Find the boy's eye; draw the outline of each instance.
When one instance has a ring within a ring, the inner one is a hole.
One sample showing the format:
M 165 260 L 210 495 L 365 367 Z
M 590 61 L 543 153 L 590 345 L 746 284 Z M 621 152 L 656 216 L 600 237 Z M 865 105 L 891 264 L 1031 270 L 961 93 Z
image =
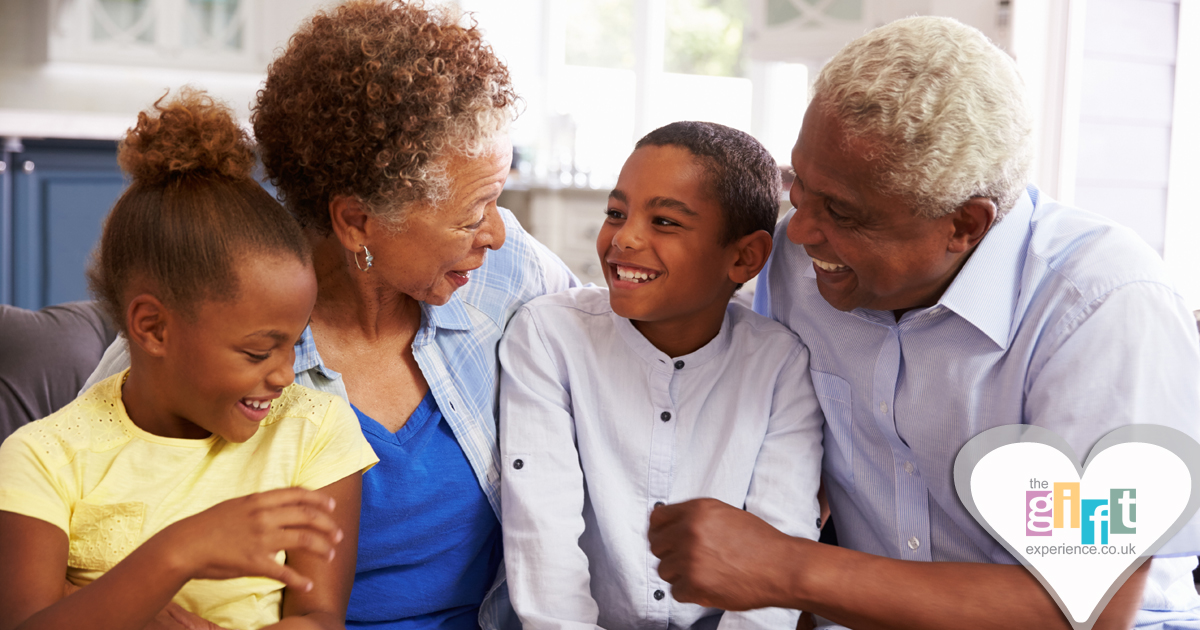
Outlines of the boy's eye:
M 657 217 L 653 220 L 653 224 L 658 226 L 673 227 L 679 226 L 678 223 L 670 219 L 663 217 Z
M 264 361 L 270 357 L 270 353 L 260 354 L 248 351 L 244 351 L 244 354 L 248 357 L 254 362 L 260 362 Z
M 604 212 L 607 217 L 612 220 L 620 220 L 625 218 L 623 213 L 621 211 L 611 208 L 607 208 Z

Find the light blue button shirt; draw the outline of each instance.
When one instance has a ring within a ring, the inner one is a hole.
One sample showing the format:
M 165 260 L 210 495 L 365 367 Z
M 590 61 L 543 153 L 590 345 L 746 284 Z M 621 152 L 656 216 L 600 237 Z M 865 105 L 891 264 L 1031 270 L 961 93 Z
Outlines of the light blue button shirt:
M 498 371 L 497 346 L 504 328 L 517 309 L 534 297 L 576 286 L 578 281 L 561 260 L 528 234 L 508 210 L 499 209 L 507 227 L 504 247 L 487 255 L 482 266 L 471 272 L 468 284 L 454 293 L 444 306 L 421 305 L 423 321 L 412 346 L 416 360 L 444 416 L 468 460 L 476 478 L 499 519 L 501 515 L 500 502 L 497 431 Z M 306 329 L 296 347 L 295 371 L 298 384 L 348 398 L 341 375 L 325 367 L 317 352 L 310 329 Z M 504 570 L 502 565 L 495 585 L 481 609 L 481 626 L 486 629 L 509 627 L 514 621 L 503 584 Z M 128 351 L 122 336 L 109 349 L 84 388 L 129 366 Z
M 826 417 L 824 478 L 841 546 L 903 560 L 1014 563 L 1015 559 L 977 523 L 959 502 L 952 480 L 953 462 L 961 446 L 978 433 L 1002 424 L 1027 423 L 1049 428 L 1063 437 L 1082 458 L 1103 434 L 1129 423 L 1163 423 L 1200 437 L 1200 343 L 1193 317 L 1171 285 L 1161 259 L 1132 232 L 1091 214 L 1058 204 L 1031 187 L 1008 215 L 992 228 L 935 306 L 906 312 L 897 323 L 891 311 L 836 311 L 819 294 L 810 256 L 786 237 L 787 215 L 777 227 L 773 253 L 759 283 L 754 307 L 792 328 L 810 348 L 813 382 Z M 1199 600 L 1190 575 L 1196 558 L 1158 558 L 1151 573 L 1137 627 L 1159 627 L 1171 620 L 1189 620 L 1181 627 L 1200 628 Z M 1200 548 L 1196 519 L 1162 553 L 1196 553 Z
M 611 311 L 607 288 L 586 287 L 539 298 L 517 312 L 502 342 L 501 435 L 505 552 L 512 603 L 527 628 L 663 630 L 689 628 L 795 628 L 799 612 L 775 608 L 731 613 L 673 600 L 670 585 L 657 574 L 659 560 L 650 552 L 647 531 L 654 504 L 710 497 L 747 510 L 789 535 L 816 539 L 823 417 L 807 375 L 808 352 L 786 328 L 737 304 L 729 305 L 717 337 L 688 355 L 671 358 L 653 345 L 630 322 Z

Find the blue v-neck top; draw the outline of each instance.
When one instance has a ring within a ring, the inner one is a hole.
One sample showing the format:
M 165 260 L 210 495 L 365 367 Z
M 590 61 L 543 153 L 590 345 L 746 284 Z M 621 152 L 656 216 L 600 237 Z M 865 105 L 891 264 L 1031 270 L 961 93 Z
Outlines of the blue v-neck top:
M 405 424 L 394 434 L 355 407 L 364 434 L 381 461 L 363 476 L 362 508 L 356 575 L 347 615 L 347 627 L 396 630 L 439 629 L 455 630 L 478 629 L 479 608 L 496 574 L 502 553 L 499 523 L 468 462 L 430 390 Z

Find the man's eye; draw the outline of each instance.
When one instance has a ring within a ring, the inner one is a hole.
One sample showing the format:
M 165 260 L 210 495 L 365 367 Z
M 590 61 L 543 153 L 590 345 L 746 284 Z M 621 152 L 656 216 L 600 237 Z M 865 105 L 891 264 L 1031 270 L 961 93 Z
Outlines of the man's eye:
M 826 200 L 825 203 L 825 207 L 826 211 L 833 220 L 838 223 L 851 223 L 853 219 L 837 212 L 830 201 Z

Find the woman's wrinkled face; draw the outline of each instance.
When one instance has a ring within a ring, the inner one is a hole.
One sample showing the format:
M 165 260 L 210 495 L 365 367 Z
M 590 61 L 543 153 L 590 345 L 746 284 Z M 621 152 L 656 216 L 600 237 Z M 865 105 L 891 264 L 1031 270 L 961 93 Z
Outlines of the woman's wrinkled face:
M 504 135 L 478 156 L 472 157 L 455 154 L 445 160 L 445 170 L 449 185 L 448 200 L 435 204 L 423 202 L 409 208 L 404 230 L 378 239 L 371 246 L 374 263 L 371 273 L 380 274 L 386 283 L 413 299 L 435 305 L 444 305 L 454 292 L 469 282 L 471 272 L 483 264 L 487 250 L 498 250 L 505 242 L 505 225 L 496 205 L 510 170 L 512 151 L 510 140 Z

